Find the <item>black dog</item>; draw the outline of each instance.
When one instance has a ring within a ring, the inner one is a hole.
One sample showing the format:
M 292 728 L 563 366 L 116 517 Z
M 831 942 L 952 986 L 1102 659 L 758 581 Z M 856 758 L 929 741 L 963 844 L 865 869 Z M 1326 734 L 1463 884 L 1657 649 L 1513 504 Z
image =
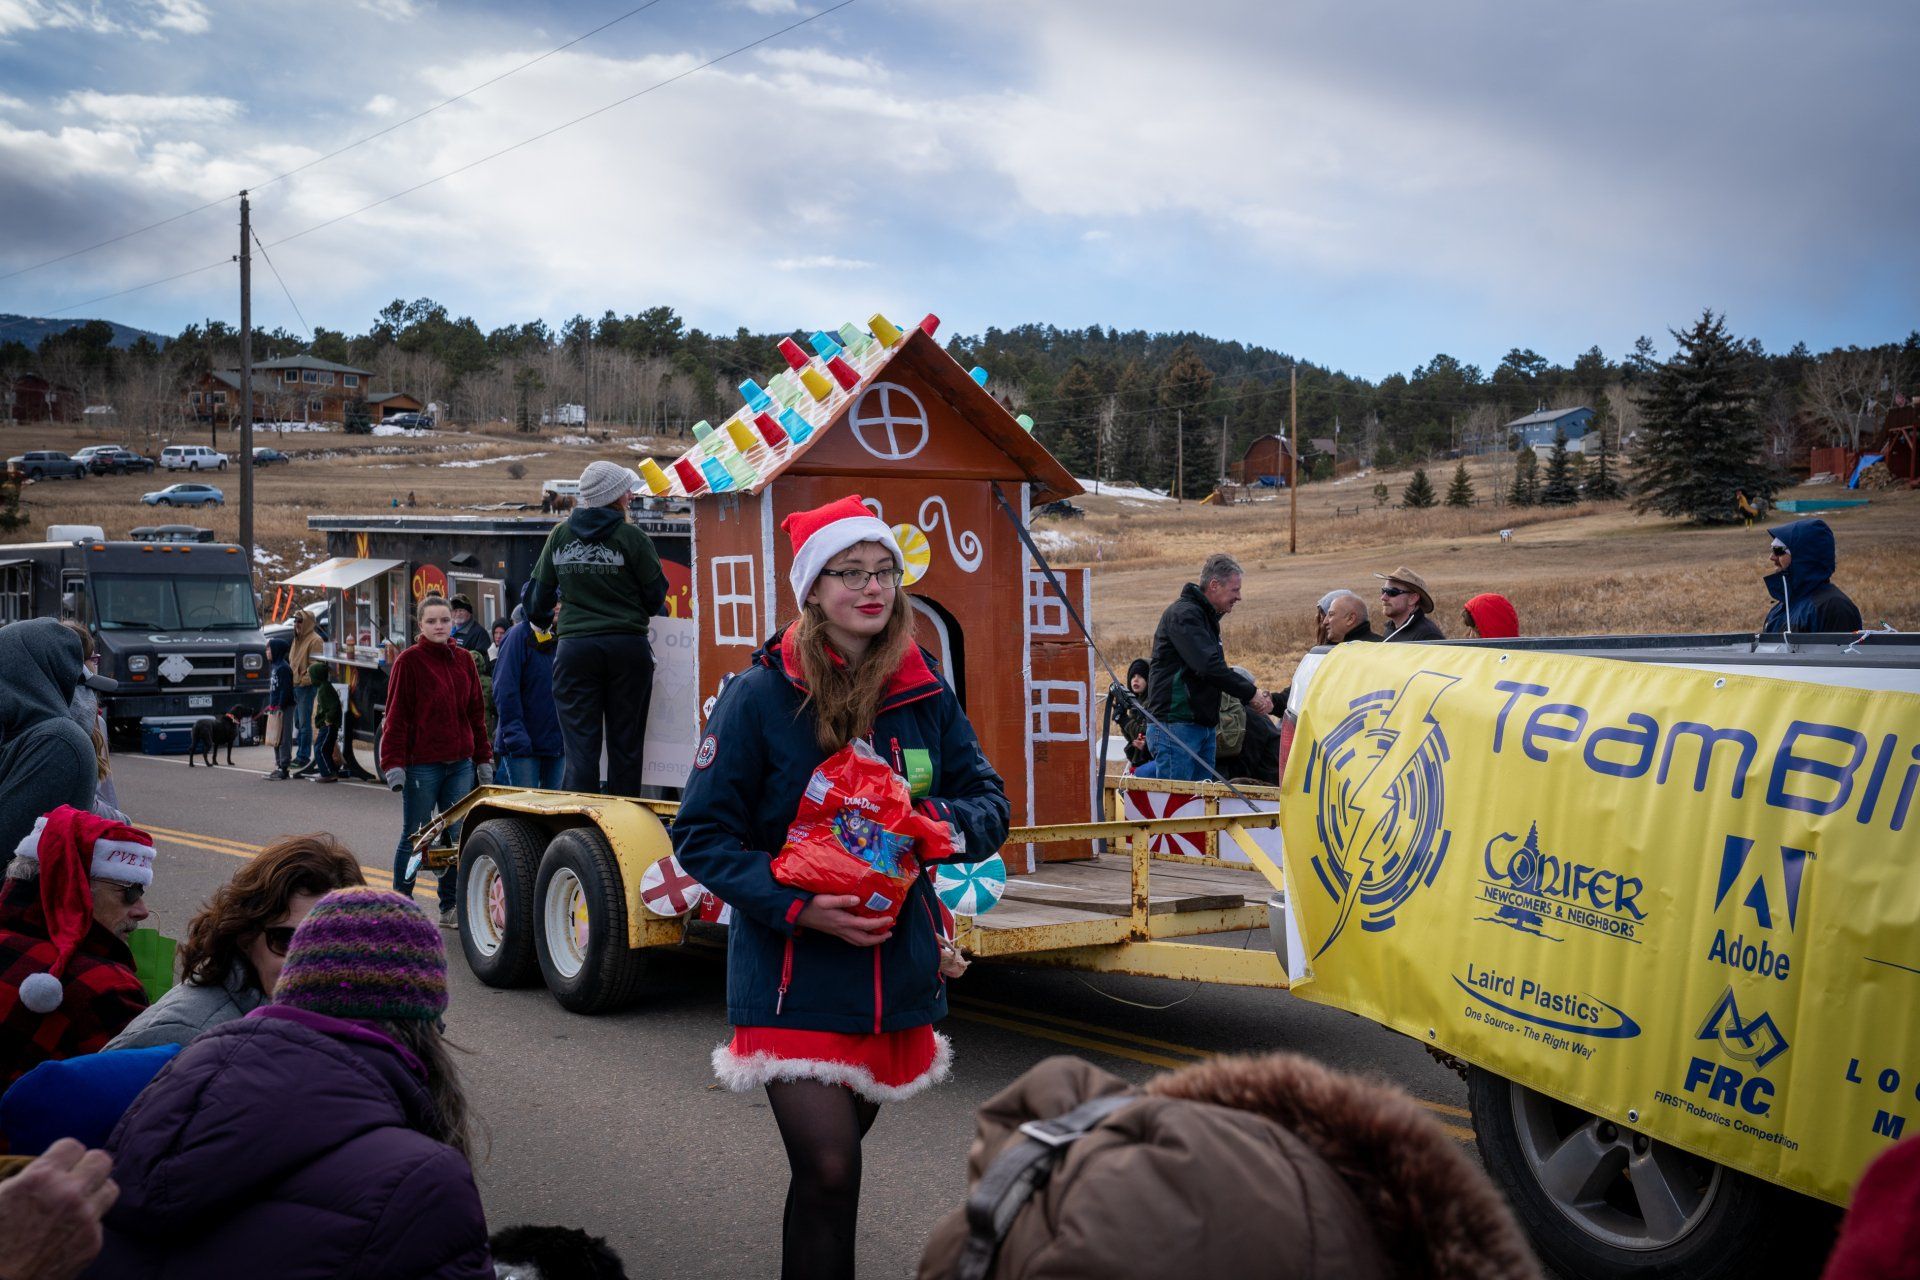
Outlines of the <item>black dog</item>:
M 624 1280 L 627 1274 L 621 1259 L 603 1240 L 578 1229 L 554 1226 L 520 1225 L 495 1232 L 490 1241 L 490 1250 L 496 1263 L 522 1269 L 531 1267 L 542 1280 Z
M 208 767 L 213 767 L 219 747 L 226 747 L 229 767 L 233 764 L 232 748 L 239 735 L 239 721 L 252 713 L 244 706 L 236 705 L 222 716 L 201 718 L 195 723 L 192 732 L 188 764 L 193 768 L 196 756 L 204 755 Z

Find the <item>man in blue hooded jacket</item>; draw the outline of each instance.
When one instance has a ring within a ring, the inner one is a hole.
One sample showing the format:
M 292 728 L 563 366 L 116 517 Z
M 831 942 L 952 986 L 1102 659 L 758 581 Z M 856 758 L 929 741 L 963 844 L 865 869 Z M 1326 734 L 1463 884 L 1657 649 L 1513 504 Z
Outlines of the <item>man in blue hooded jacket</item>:
M 1773 541 L 1770 554 L 1773 569 L 1763 581 L 1774 602 L 1760 629 L 1769 634 L 1790 632 L 1839 633 L 1861 630 L 1863 617 L 1854 602 L 1830 580 L 1837 564 L 1833 531 L 1823 520 L 1812 517 L 1771 528 Z

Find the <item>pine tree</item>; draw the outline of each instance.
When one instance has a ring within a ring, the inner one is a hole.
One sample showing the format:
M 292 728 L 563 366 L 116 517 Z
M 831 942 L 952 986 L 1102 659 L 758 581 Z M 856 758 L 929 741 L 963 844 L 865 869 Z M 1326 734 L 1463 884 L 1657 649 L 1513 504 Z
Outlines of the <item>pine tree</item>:
M 1528 507 L 1534 505 L 1538 490 L 1537 456 L 1531 446 L 1523 444 L 1515 458 L 1515 475 L 1508 495 L 1510 504 L 1517 507 Z
M 21 483 L 18 477 L 7 473 L 0 476 L 0 532 L 10 533 L 24 526 L 29 518 L 20 508 Z
M 1402 505 L 1411 509 L 1427 509 L 1437 505 L 1437 497 L 1424 468 L 1417 468 L 1410 481 L 1403 491 Z
M 1470 508 L 1474 502 L 1474 486 L 1465 463 L 1461 461 L 1457 467 L 1445 499 L 1445 506 L 1457 508 Z
M 1569 506 L 1578 502 L 1579 488 L 1564 430 L 1557 430 L 1553 450 L 1549 456 L 1544 483 L 1538 496 L 1542 506 Z
M 1199 498 L 1213 491 L 1217 469 L 1206 407 L 1213 388 L 1214 375 L 1189 342 L 1178 348 L 1161 380 L 1159 390 L 1162 423 L 1169 431 L 1166 451 L 1169 468 L 1179 455 L 1184 476 L 1184 497 Z M 1172 439 L 1173 431 L 1183 431 L 1186 435 L 1184 451 Z
M 1383 507 L 1390 501 L 1390 490 L 1384 482 L 1377 482 L 1372 491 L 1377 507 Z
M 1054 415 L 1051 421 L 1043 422 L 1036 433 L 1073 476 L 1092 476 L 1101 404 L 1100 388 L 1086 362 L 1076 357 L 1057 386 L 1053 395 Z
M 1614 462 L 1609 427 L 1612 412 L 1605 394 L 1597 398 L 1595 421 L 1590 433 L 1592 466 L 1583 483 L 1583 494 L 1589 501 L 1607 501 L 1616 500 L 1624 496 L 1625 487 L 1619 477 Z
M 1727 333 L 1723 320 L 1708 309 L 1688 332 L 1673 332 L 1679 346 L 1673 357 L 1653 370 L 1640 404 L 1644 420 L 1640 437 L 1641 508 L 1702 523 L 1729 523 L 1740 519 L 1736 495 L 1743 492 L 1753 500 L 1770 499 L 1781 486 L 1780 476 L 1760 458 L 1765 427 L 1756 408 L 1754 356 Z

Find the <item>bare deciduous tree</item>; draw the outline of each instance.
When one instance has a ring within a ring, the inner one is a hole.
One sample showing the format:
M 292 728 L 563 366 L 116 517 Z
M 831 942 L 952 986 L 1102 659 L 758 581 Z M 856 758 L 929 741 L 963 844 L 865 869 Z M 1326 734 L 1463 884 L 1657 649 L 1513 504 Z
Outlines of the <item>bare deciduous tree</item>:
M 1892 392 L 1905 384 L 1909 374 L 1899 353 L 1893 350 L 1853 348 L 1828 352 L 1809 368 L 1801 390 L 1802 404 L 1822 425 L 1832 443 L 1857 451 L 1866 435 L 1877 426 L 1891 402 Z

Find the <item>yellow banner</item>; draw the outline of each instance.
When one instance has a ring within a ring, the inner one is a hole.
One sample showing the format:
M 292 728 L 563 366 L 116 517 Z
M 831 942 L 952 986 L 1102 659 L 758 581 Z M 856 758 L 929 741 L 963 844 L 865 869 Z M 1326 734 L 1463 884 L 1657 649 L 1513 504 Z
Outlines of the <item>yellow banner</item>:
M 1712 1160 L 1841 1203 L 1866 1163 L 1920 1120 L 1920 696 L 1545 654 L 1367 644 L 1338 647 L 1312 675 L 1282 786 L 1287 884 L 1308 963 L 1292 987 L 1300 996 L 1355 1011 L 1525 1085 Z

